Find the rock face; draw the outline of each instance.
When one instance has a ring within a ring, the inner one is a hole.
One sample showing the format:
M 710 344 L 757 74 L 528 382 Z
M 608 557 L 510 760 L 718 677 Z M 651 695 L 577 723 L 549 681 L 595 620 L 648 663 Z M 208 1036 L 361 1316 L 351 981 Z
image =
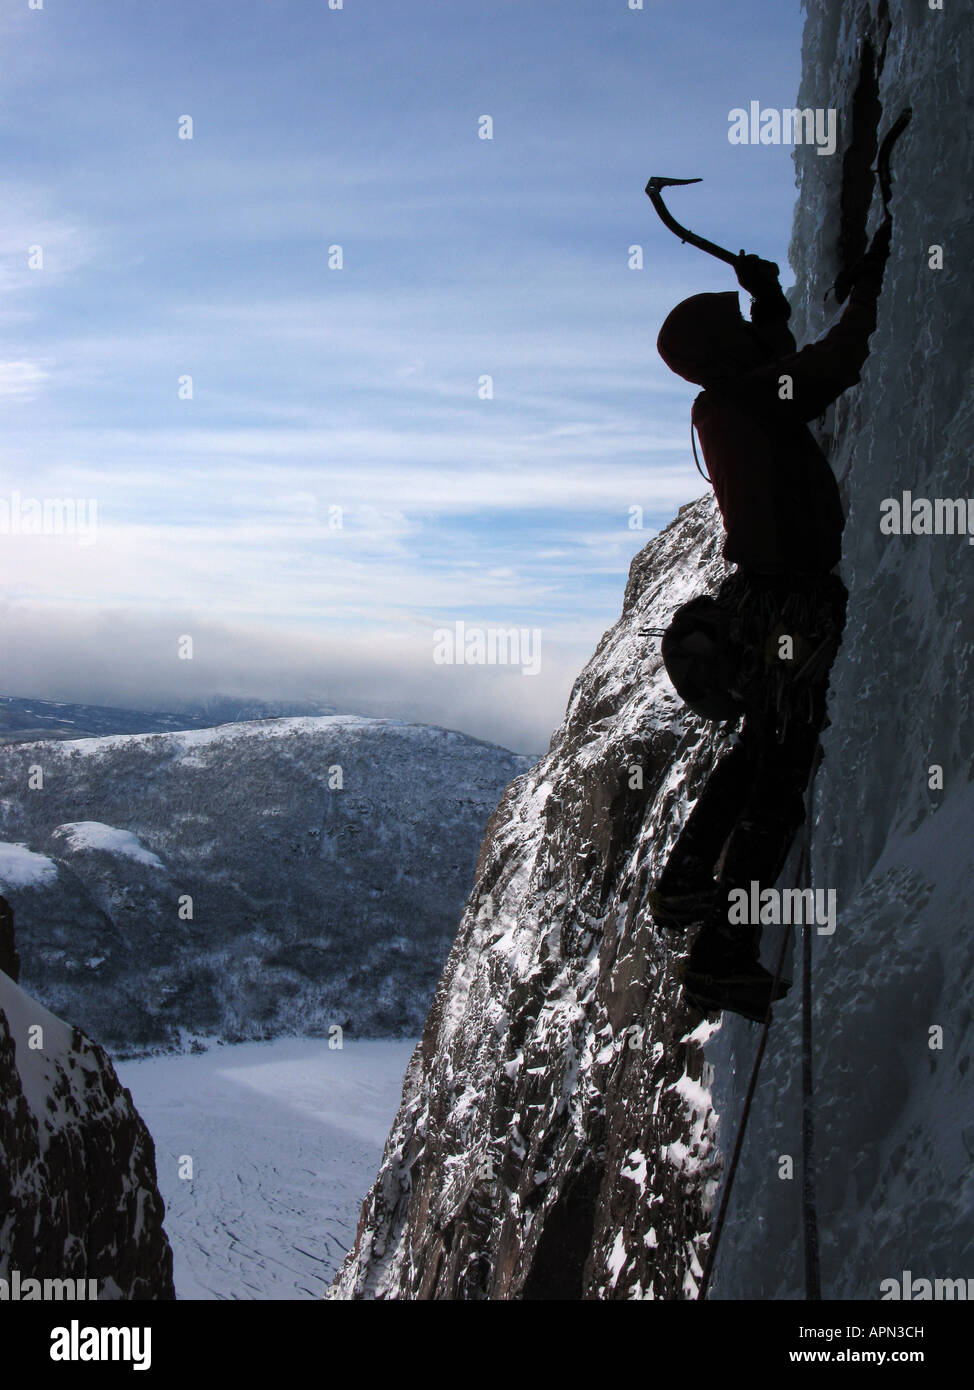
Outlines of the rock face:
M 156 1183 L 155 1156 L 151 1137 L 103 1050 L 42 1008 L 5 974 L 0 972 L 0 1276 L 10 1285 L 16 1278 L 96 1281 L 99 1299 L 173 1299 L 172 1253 L 162 1225 L 164 1208 Z
M 942 13 L 914 0 L 823 0 L 808 11 L 800 107 L 839 109 L 839 154 L 827 159 L 807 145 L 795 152 L 801 186 L 791 258 L 798 274 L 794 326 L 800 342 L 819 335 L 837 306 L 824 296 L 839 270 L 859 255 L 881 211 L 872 170 L 878 139 L 908 101 L 915 117 L 895 152 L 895 237 L 871 353 L 861 381 L 820 424 L 849 509 L 842 572 L 851 593 L 846 637 L 834 670 L 825 761 L 816 781 L 811 833 L 814 886 L 837 894 L 837 930 L 812 937 L 818 1206 L 824 1297 L 876 1299 L 904 1269 L 927 1278 L 966 1278 L 974 1266 L 974 1129 L 970 1121 L 974 955 L 970 828 L 974 820 L 974 724 L 971 713 L 974 589 L 967 535 L 888 535 L 880 531 L 881 502 L 906 490 L 925 499 L 974 497 L 970 350 L 972 229 L 966 205 L 970 156 L 943 128 L 971 109 L 973 71 L 962 57 L 971 19 L 959 6 Z M 633 562 L 623 613 L 576 684 L 564 724 L 539 766 L 510 786 L 488 828 L 471 897 L 404 1087 L 402 1105 L 334 1298 L 692 1298 L 696 1293 L 724 1151 L 732 1142 L 757 1038 L 754 1027 L 731 1015 L 715 1033 L 689 1032 L 674 974 L 675 954 L 646 919 L 645 890 L 718 752 L 718 735 L 681 713 L 640 626 L 662 627 L 682 600 L 720 580 L 716 520 L 709 500 L 691 506 Z M 777 1013 L 716 1271 L 713 1297 L 802 1298 L 798 989 Z
M 718 582 L 723 570 L 713 504 L 706 498 L 691 505 L 633 562 L 621 620 L 606 636 L 573 691 L 566 718 L 543 761 L 509 788 L 488 827 L 472 893 L 405 1084 L 403 1101 L 376 1184 L 366 1201 L 356 1244 L 336 1284 L 339 1295 L 414 1298 L 675 1298 L 692 1291 L 698 1276 L 718 1168 L 702 1046 L 713 1026 L 693 1027 L 681 1005 L 673 954 L 646 918 L 645 897 L 657 866 L 720 743 L 709 727 L 685 718 L 652 642 L 638 628 L 662 626 L 681 601 Z
M 16 911 L 24 985 L 50 1008 L 117 1052 L 180 1046 L 200 1034 L 239 1040 L 289 1033 L 322 1034 L 335 1024 L 358 1036 L 414 1036 L 419 1031 L 469 886 L 480 838 L 501 789 L 531 760 L 456 732 L 398 721 L 334 716 L 260 721 L 192 731 L 25 744 L 0 748 L 0 885 Z

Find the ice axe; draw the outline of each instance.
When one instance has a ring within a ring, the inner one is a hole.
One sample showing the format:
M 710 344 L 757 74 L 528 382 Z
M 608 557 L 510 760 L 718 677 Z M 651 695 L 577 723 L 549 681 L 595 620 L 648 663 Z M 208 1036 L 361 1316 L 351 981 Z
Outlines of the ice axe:
M 686 185 L 702 182 L 701 178 L 684 179 L 658 176 L 649 178 L 645 191 L 660 218 L 666 227 L 677 235 L 683 243 L 689 243 L 730 265 L 735 267 L 744 256 L 744 251 L 735 254 L 682 226 L 670 213 L 663 200 L 661 191 L 664 187 Z
M 878 179 L 883 209 L 883 222 L 892 222 L 891 204 L 892 190 L 891 156 L 894 145 L 912 120 L 912 107 L 906 106 L 886 134 L 878 150 L 875 173 Z M 840 270 L 834 285 L 826 291 L 825 300 L 833 290 L 838 302 L 842 303 L 848 298 L 861 266 L 862 258 L 852 266 Z

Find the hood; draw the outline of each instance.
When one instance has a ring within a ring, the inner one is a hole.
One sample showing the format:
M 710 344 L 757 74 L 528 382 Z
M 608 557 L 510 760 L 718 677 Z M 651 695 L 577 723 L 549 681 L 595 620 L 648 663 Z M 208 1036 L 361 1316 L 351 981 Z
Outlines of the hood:
M 697 294 L 681 302 L 667 316 L 658 335 L 657 348 L 663 360 L 671 370 L 694 384 L 703 385 L 716 367 L 721 375 L 726 373 L 727 361 L 724 345 L 743 325 L 737 291 Z

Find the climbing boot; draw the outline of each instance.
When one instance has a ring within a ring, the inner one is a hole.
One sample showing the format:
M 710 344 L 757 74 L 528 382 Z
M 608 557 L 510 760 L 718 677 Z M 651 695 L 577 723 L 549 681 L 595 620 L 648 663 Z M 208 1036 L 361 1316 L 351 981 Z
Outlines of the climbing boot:
M 773 1002 L 784 997 L 790 987 L 789 982 L 780 980 L 774 990 L 774 977 L 759 964 L 745 961 L 741 966 L 724 970 L 719 975 L 691 969 L 689 960 L 683 963 L 680 972 L 685 1000 L 701 1012 L 708 1015 L 724 1011 L 734 1012 L 752 1021 L 764 1023 Z
M 763 1022 L 772 1003 L 787 994 L 789 983 L 780 980 L 774 990 L 774 978 L 760 963 L 758 957 L 759 931 L 753 929 L 730 933 L 725 924 L 710 918 L 698 935 L 688 958 L 682 963 L 680 971 L 685 997 L 702 1011 L 725 1010 L 738 1013 L 752 1021 Z

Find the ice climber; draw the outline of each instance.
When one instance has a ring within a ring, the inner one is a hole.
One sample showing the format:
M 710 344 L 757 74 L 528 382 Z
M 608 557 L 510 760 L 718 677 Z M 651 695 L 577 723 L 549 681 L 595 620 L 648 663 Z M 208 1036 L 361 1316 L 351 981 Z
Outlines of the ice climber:
M 737 292 L 696 294 L 671 310 L 658 335 L 658 352 L 672 371 L 705 389 L 694 400 L 692 416 L 726 531 L 724 558 L 736 565 L 715 596 L 722 610 L 731 614 L 743 661 L 736 673 L 734 694 L 744 713 L 742 728 L 714 769 L 680 834 L 649 900 L 656 923 L 680 931 L 702 923 L 683 968 L 685 996 L 703 1010 L 728 1009 L 762 1021 L 772 1001 L 773 977 L 759 962 L 760 926 L 733 921 L 727 896 L 735 889 L 774 887 L 804 816 L 804 797 L 825 719 L 829 671 L 841 638 L 848 592 L 837 574 L 844 518 L 835 476 L 807 426 L 857 380 L 866 358 L 890 242 L 891 224 L 888 215 L 853 273 L 850 300 L 838 321 L 821 339 L 798 352 L 776 266 L 753 255 L 735 261 L 739 284 L 752 298 L 749 323 L 741 316 Z M 780 981 L 775 998 L 789 987 Z

